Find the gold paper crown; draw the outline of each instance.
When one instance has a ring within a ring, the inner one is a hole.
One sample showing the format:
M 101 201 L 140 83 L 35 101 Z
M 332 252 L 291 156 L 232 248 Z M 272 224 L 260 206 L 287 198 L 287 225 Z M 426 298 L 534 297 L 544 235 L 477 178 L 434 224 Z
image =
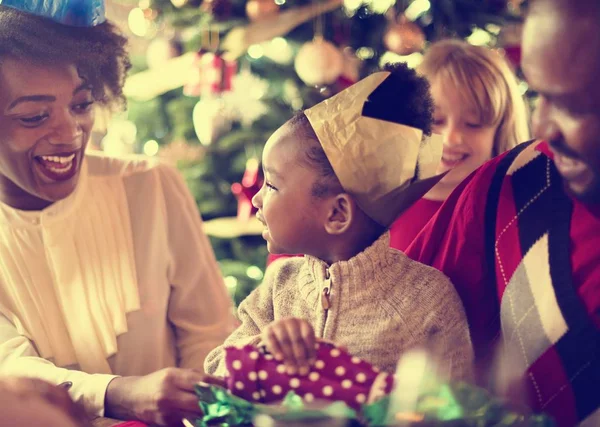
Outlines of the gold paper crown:
M 379 224 L 388 227 L 404 211 L 431 189 L 443 176 L 435 174 L 442 156 L 442 141 L 440 135 L 433 135 L 424 141 L 422 130 L 396 123 L 371 111 L 369 98 L 375 90 L 388 90 L 385 83 L 391 72 L 378 72 L 362 80 L 334 96 L 309 109 L 305 113 L 345 191 L 354 197 L 363 211 Z

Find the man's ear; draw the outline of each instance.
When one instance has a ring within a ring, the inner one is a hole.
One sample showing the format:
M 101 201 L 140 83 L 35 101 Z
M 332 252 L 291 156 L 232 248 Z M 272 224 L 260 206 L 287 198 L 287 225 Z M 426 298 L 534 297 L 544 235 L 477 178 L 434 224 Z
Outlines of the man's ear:
M 339 235 L 345 233 L 349 228 L 353 220 L 356 213 L 356 205 L 350 196 L 345 193 L 341 193 L 331 198 L 328 208 L 327 217 L 325 223 L 325 229 L 328 234 L 335 235 Z

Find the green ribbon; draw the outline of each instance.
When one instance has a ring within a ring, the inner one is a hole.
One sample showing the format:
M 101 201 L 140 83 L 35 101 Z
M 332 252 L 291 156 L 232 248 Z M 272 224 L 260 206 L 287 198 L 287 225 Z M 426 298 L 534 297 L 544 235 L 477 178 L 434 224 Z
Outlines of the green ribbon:
M 255 415 L 256 409 L 252 403 L 233 395 L 223 388 L 216 386 L 210 386 L 196 385 L 195 390 L 199 400 L 199 405 L 204 415 L 196 421 L 196 427 L 221 426 L 236 426 L 251 425 L 253 419 Z
M 451 427 L 455 426 L 466 427 L 555 427 L 554 421 L 545 415 L 527 414 L 515 411 L 492 397 L 483 389 L 463 383 L 441 384 L 433 390 L 422 394 L 418 399 L 414 408 L 397 408 L 394 404 L 394 394 L 385 397 L 371 404 L 364 405 L 361 412 L 364 421 L 370 426 L 391 426 L 408 425 L 409 423 L 402 424 L 403 415 L 421 415 L 425 425 L 434 425 L 442 427 Z
M 312 421 L 322 419 L 340 418 L 348 420 L 356 420 L 356 413 L 343 402 L 335 402 L 321 408 L 313 408 L 307 407 L 301 397 L 293 392 L 289 392 L 280 405 L 274 405 L 254 404 L 233 395 L 225 389 L 211 385 L 207 386 L 197 385 L 195 389 L 199 400 L 199 404 L 204 416 L 196 421 L 196 427 L 219 426 L 223 427 L 252 425 L 252 422 L 257 415 L 266 415 L 277 421 Z
M 423 392 L 416 401 L 415 408 L 401 408 L 395 399 L 397 391 L 371 404 L 363 405 L 360 418 L 363 423 L 369 426 L 400 426 L 409 424 L 402 415 L 418 415 L 426 425 L 445 427 L 555 427 L 554 421 L 544 415 L 528 414 L 516 411 L 490 396 L 485 390 L 465 383 L 454 383 L 450 384 L 440 384 Z M 235 396 L 222 387 L 196 385 L 196 393 L 204 416 L 196 421 L 196 427 L 221 426 L 250 426 L 257 415 L 266 415 L 277 421 L 304 421 L 308 423 L 321 420 L 342 419 L 357 423 L 357 413 L 341 401 L 317 408 L 305 404 L 301 397 L 293 392 L 288 393 L 280 405 L 255 404 Z

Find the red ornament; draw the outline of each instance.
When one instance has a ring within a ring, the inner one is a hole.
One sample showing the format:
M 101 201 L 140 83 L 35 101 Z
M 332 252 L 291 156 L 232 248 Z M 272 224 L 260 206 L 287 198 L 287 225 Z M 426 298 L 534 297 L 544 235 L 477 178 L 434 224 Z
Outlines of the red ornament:
M 224 57 L 221 52 L 212 52 L 202 48 L 196 55 L 192 72 L 188 81 L 184 88 L 184 94 L 188 96 L 203 96 L 223 93 L 231 90 L 232 86 L 232 81 L 237 71 L 237 63 Z
M 238 201 L 238 207 L 237 218 L 241 221 L 248 221 L 257 211 L 252 204 L 252 199 L 260 190 L 262 186 L 262 177 L 260 172 L 259 161 L 254 158 L 250 158 L 247 162 L 245 171 L 241 183 L 234 183 L 231 187 L 232 192 L 236 197 Z
M 511 46 L 504 46 L 503 50 L 504 48 L 505 55 L 508 60 L 513 67 L 517 68 L 520 66 L 521 58 L 521 46 L 519 45 L 513 45 Z

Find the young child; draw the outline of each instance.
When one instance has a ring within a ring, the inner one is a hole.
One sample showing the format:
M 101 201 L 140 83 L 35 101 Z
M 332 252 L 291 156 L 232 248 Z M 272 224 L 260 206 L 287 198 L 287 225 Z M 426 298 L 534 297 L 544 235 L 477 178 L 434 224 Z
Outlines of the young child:
M 469 174 L 488 160 L 530 139 L 527 109 L 514 73 L 501 55 L 485 47 L 471 45 L 461 40 L 443 40 L 431 44 L 416 72 L 427 78 L 431 86 L 431 93 L 435 104 L 433 131 L 443 136 L 444 152 L 437 173 L 450 171 L 432 190 L 400 216 L 391 228 L 391 246 L 404 252 L 424 226 L 438 210 L 449 195 Z
M 416 346 L 428 346 L 445 365 L 442 369 L 454 378 L 469 378 L 473 356 L 469 332 L 461 302 L 448 279 L 439 272 L 409 259 L 399 251 L 390 248 L 388 227 L 398 215 L 440 179 L 435 173 L 441 153 L 441 143 L 421 138 L 430 132 L 432 111 L 427 82 L 406 66 L 400 65 L 388 71 L 373 74 L 337 95 L 293 118 L 274 133 L 265 146 L 263 156 L 265 184 L 253 201 L 265 226 L 263 234 L 271 253 L 302 253 L 306 256 L 280 260 L 268 269 L 264 282 L 239 305 L 240 326 L 221 346 L 210 353 L 205 362 L 206 373 L 225 376 L 224 347 L 263 343 L 276 359 L 284 361 L 290 375 L 305 375 L 314 361 L 316 339 L 332 341 L 346 348 L 351 354 L 368 361 L 386 372 L 394 372 L 402 352 Z

